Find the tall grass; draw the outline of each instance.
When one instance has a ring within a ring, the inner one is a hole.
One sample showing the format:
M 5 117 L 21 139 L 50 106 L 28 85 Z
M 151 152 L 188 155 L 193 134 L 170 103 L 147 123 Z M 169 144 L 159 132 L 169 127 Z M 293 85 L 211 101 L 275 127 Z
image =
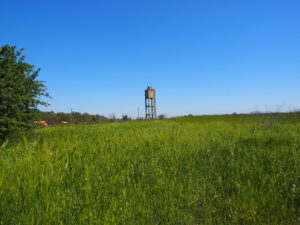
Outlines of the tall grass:
M 268 115 L 241 115 L 194 117 L 187 117 L 155 121 L 133 121 L 121 123 L 86 125 L 70 125 L 36 130 L 17 142 L 9 142 L 0 149 L 0 224 L 168 224 L 300 224 L 300 114 L 270 114 Z

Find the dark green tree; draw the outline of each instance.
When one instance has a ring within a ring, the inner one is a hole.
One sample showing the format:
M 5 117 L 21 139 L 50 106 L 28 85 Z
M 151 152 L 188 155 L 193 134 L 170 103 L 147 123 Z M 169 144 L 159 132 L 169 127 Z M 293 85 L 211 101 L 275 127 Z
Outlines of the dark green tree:
M 125 121 L 131 120 L 131 119 L 128 115 L 124 114 L 126 115 L 122 115 L 122 120 Z
M 0 48 L 0 143 L 11 133 L 24 128 L 29 128 L 33 125 L 33 121 L 36 115 L 38 105 L 48 105 L 39 97 L 44 96 L 49 97 L 44 82 L 36 80 L 40 69 L 35 69 L 34 65 L 29 64 L 24 61 L 25 57 L 22 53 L 23 49 L 17 50 L 15 46 L 6 45 Z

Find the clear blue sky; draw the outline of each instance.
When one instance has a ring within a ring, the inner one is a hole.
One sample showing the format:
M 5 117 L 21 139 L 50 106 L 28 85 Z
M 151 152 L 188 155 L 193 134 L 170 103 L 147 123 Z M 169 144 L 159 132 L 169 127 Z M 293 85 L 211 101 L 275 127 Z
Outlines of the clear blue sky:
M 157 89 L 158 114 L 164 113 L 170 116 L 189 114 L 217 114 L 237 112 L 242 113 L 258 110 L 265 111 L 288 111 L 300 108 L 300 0 L 197 0 L 193 1 L 185 0 L 178 1 L 174 0 L 134 0 L 85 1 L 67 0 L 2 0 L 0 19 L 0 45 L 9 44 L 24 48 L 27 61 L 41 68 L 39 79 L 46 81 L 49 91 L 53 98 L 49 101 L 51 105 L 47 110 L 70 112 L 71 108 L 76 111 L 102 114 L 107 116 L 113 113 L 117 116 L 127 113 L 134 118 L 137 114 L 137 106 L 144 115 L 144 90 L 149 84 Z

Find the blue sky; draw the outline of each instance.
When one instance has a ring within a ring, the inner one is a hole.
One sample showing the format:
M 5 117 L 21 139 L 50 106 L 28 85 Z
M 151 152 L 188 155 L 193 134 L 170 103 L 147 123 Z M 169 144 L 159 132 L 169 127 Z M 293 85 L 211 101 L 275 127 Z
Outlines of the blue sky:
M 189 1 L 163 0 L 139 1 L 123 0 L 97 1 L 87 0 L 83 1 L 67 0 L 36 1 L 30 0 L 2 0 L 0 19 L 0 45 L 9 44 L 24 48 L 27 61 L 41 68 L 39 79 L 45 81 L 52 98 L 48 110 L 69 112 L 71 108 L 76 111 L 102 114 L 108 116 L 114 113 L 117 117 L 126 114 L 137 117 L 137 107 L 144 115 L 144 90 L 149 84 L 157 90 L 158 112 L 172 116 L 188 114 L 219 114 L 236 112 L 243 113 L 254 111 L 288 111 L 300 108 L 300 0 L 206 0 Z

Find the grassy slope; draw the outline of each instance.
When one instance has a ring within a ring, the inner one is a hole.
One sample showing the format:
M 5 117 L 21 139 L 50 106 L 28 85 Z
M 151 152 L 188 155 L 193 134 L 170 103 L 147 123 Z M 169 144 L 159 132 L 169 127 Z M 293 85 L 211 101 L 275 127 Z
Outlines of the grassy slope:
M 300 114 L 270 114 L 253 116 L 245 115 L 193 117 L 178 118 L 160 121 L 136 121 L 106 124 L 67 126 L 40 129 L 22 140 L 0 149 L 0 224 L 178 224 L 298 224 L 300 215 Z

